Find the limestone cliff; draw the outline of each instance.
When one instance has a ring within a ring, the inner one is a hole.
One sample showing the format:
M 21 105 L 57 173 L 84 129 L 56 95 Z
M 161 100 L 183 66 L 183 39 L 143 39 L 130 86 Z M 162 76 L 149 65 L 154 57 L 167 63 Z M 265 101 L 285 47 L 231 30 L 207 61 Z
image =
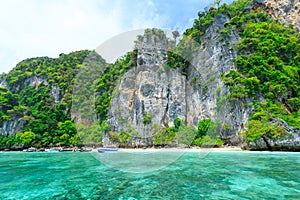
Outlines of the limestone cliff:
M 7 136 L 14 135 L 24 127 L 26 123 L 27 122 L 21 118 L 24 116 L 17 116 L 13 115 L 11 120 L 0 121 L 0 135 Z M 23 84 L 14 85 L 14 87 L 9 86 L 6 81 L 5 79 L 1 80 L 0 83 L 0 87 L 6 87 L 12 92 L 16 92 L 21 89 L 19 88 L 28 87 L 33 87 L 37 88 L 41 85 L 49 86 L 49 84 L 46 76 L 39 76 L 41 77 L 36 76 L 32 76 L 30 77 L 25 79 Z M 60 93 L 59 86 L 53 86 L 52 84 L 50 95 L 54 97 L 54 102 L 56 103 L 60 101 Z
M 155 124 L 159 124 L 165 127 L 173 125 L 173 121 L 175 117 L 181 118 L 187 125 L 196 127 L 199 121 L 203 119 L 212 119 L 220 122 L 225 125 L 228 129 L 218 132 L 227 145 L 242 145 L 243 139 L 240 133 L 245 131 L 247 122 L 255 110 L 249 103 L 254 100 L 249 97 L 242 100 L 229 101 L 228 97 L 229 91 L 229 87 L 224 85 L 220 75 L 228 73 L 231 70 L 237 70 L 233 60 L 237 55 L 236 45 L 241 39 L 236 30 L 230 30 L 229 34 L 225 35 L 219 34 L 224 28 L 225 23 L 230 21 L 230 16 L 223 14 L 214 17 L 214 21 L 209 26 L 201 37 L 201 44 L 193 54 L 188 69 L 187 73 L 184 77 L 178 69 L 173 69 L 164 65 L 166 58 L 167 40 L 164 35 L 160 33 L 155 29 L 145 34 L 137 43 L 138 53 L 138 64 L 123 76 L 117 89 L 116 94 L 113 98 L 109 112 L 108 121 L 114 131 L 118 132 L 132 126 L 139 134 L 133 138 L 132 144 L 139 143 L 143 145 L 151 145 L 153 140 L 153 128 Z M 267 1 L 257 0 L 250 7 L 250 9 L 256 9 L 260 7 L 272 17 L 281 20 L 281 22 L 287 25 L 292 24 L 299 30 L 299 14 L 298 7 L 299 1 Z M 282 119 L 276 119 L 282 122 L 283 126 L 287 131 L 289 136 L 284 139 L 270 139 L 267 142 L 259 140 L 258 143 L 250 143 L 252 149 L 262 149 L 262 146 L 272 146 L 265 149 L 289 149 L 293 146 L 300 146 L 299 141 L 300 136 L 299 131 L 290 127 Z M 105 134 L 104 140 L 109 142 L 109 134 Z M 261 102 L 266 100 L 260 95 L 257 100 Z M 145 122 L 145 118 L 150 119 Z
M 77 70 L 81 67 L 84 59 L 93 52 L 85 50 L 83 51 L 73 52 L 69 54 L 62 54 L 57 58 L 41 57 L 25 59 L 17 64 L 9 73 L 0 75 L 0 128 L 1 148 L 6 148 L 10 149 L 18 146 L 20 141 L 16 140 L 15 136 L 17 132 L 23 133 L 32 131 L 38 140 L 31 140 L 31 146 L 55 146 L 60 137 L 59 128 L 64 123 L 69 125 L 68 130 L 68 138 L 75 137 L 76 131 L 71 120 L 72 90 L 74 80 Z M 101 58 L 95 55 L 94 63 L 96 63 L 95 59 Z M 67 144 L 71 141 L 68 139 Z M 9 144 L 6 140 L 10 140 Z
M 26 122 L 27 121 L 21 120 L 17 119 L 19 118 L 13 118 L 15 119 L 11 120 L 0 122 L 0 135 L 3 136 L 7 136 L 14 135 L 20 130 L 23 128 Z
M 222 15 L 215 18 L 215 19 L 201 39 L 202 43 L 191 63 L 192 65 L 188 74 L 188 82 L 192 84 L 187 93 L 187 102 L 188 110 L 187 114 L 188 124 L 196 126 L 200 120 L 209 118 L 216 120 L 228 125 L 229 129 L 220 133 L 223 140 L 230 144 L 236 145 L 241 143 L 242 141 L 238 133 L 243 129 L 251 114 L 251 108 L 246 106 L 247 101 L 237 101 L 231 102 L 226 99 L 230 89 L 224 85 L 221 79 L 221 74 L 225 74 L 231 70 L 235 70 L 236 68 L 232 60 L 236 56 L 236 52 L 235 48 L 230 48 L 240 39 L 237 33 L 233 31 L 224 40 L 224 36 L 217 33 L 224 28 L 224 23 L 230 20 L 227 16 Z M 193 76 L 200 80 L 194 85 L 192 82 Z M 226 45 L 225 41 L 230 41 Z
M 261 7 L 267 12 L 275 19 L 277 19 L 284 24 L 289 25 L 294 25 L 297 30 L 300 31 L 300 1 L 298 0 L 256 0 L 257 6 Z
M 245 6 L 211 8 L 207 12 L 199 13 L 199 18 L 187 36 L 197 40 L 196 44 L 185 44 L 186 51 L 190 52 L 189 56 L 185 58 L 188 62 L 187 66 L 182 66 L 181 60 L 177 62 L 180 66 L 173 66 L 168 63 L 170 52 L 176 53 L 180 52 L 173 49 L 174 45 L 166 36 L 163 31 L 156 29 L 147 29 L 144 35 L 137 38 L 136 49 L 132 55 L 135 59 L 127 58 L 130 61 L 109 65 L 98 86 L 97 95 L 101 96 L 98 111 L 102 111 L 97 120 L 108 123 L 111 128 L 104 133 L 103 144 L 108 145 L 112 143 L 112 134 L 130 131 L 133 135 L 129 142 L 126 139 L 126 146 L 148 146 L 153 145 L 154 135 L 158 130 L 173 126 L 174 118 L 179 117 L 186 125 L 196 128 L 199 122 L 204 119 L 211 119 L 222 123 L 224 128 L 215 132 L 227 145 L 243 145 L 243 139 L 240 133 L 247 130 L 247 124 L 255 110 L 253 102 L 265 103 L 269 98 L 258 92 L 254 91 L 254 96 L 244 94 L 242 98 L 230 98 L 232 90 L 224 81 L 224 76 L 232 70 L 239 73 L 247 78 L 247 71 L 243 74 L 233 60 L 243 53 L 247 54 L 248 48 L 242 52 L 237 48 L 244 38 L 240 23 L 246 25 L 244 15 L 252 19 L 251 24 L 259 23 L 260 18 L 267 18 L 271 16 L 287 26 L 292 24 L 299 32 L 300 28 L 299 7 L 299 0 L 255 0 Z M 6 115 L 0 123 L 0 135 L 8 136 L 13 135 L 27 125 L 23 116 L 11 115 L 14 111 L 13 107 L 25 106 L 29 114 L 25 119 L 35 121 L 28 130 L 34 129 L 38 135 L 52 139 L 57 136 L 58 123 L 81 118 L 77 113 L 69 113 L 72 102 L 72 87 L 77 70 L 81 68 L 84 60 L 91 52 L 87 52 L 62 55 L 58 59 L 38 58 L 24 60 L 10 73 L 0 77 L 0 87 L 20 97 L 25 96 L 27 98 L 18 98 L 21 104 L 15 103 L 9 108 L 3 109 Z M 300 131 L 287 124 L 287 119 L 272 116 L 265 124 L 284 127 L 287 133 L 284 137 L 278 138 L 266 137 L 250 143 L 248 147 L 252 149 L 298 150 L 300 146 Z M 293 109 L 289 109 L 287 104 L 291 96 L 284 99 L 278 96 L 279 101 L 289 114 L 297 111 L 297 104 Z M 97 54 L 95 61 L 91 58 L 93 64 L 105 63 Z M 43 125 L 52 124 L 48 128 Z M 53 140 L 46 144 L 54 144 Z M 83 102 L 78 97 L 77 102 Z M 288 52 L 286 57 L 290 58 Z M 225 8 L 230 8 L 228 12 Z M 268 72 L 266 76 L 272 73 Z M 70 118 L 71 114 L 75 115 Z
M 178 69 L 173 69 L 162 67 L 167 58 L 167 39 L 163 32 L 156 29 L 153 29 L 152 31 L 144 35 L 142 39 L 138 41 L 137 47 L 138 49 L 138 61 L 137 66 L 128 71 L 122 78 L 119 86 L 111 104 L 108 117 L 108 122 L 111 126 L 113 131 L 119 131 L 124 130 L 129 126 L 131 126 L 138 131 L 139 135 L 136 139 L 146 141 L 147 144 L 151 144 L 151 136 L 152 126 L 155 124 L 172 125 L 174 118 L 177 116 L 185 120 L 186 116 L 186 94 L 185 92 L 186 82 L 185 78 Z M 144 120 L 146 116 L 150 120 Z
M 124 75 L 121 80 L 111 104 L 108 122 L 111 126 L 113 131 L 120 131 L 125 130 L 128 126 L 132 126 L 140 135 L 135 139 L 141 141 L 146 141 L 147 146 L 152 144 L 152 130 L 156 123 L 165 126 L 173 126 L 173 120 L 177 117 L 181 118 L 187 125 L 197 127 L 198 122 L 203 119 L 211 119 L 219 121 L 228 126 L 228 130 L 221 132 L 221 136 L 227 143 L 236 145 L 242 142 L 241 138 L 237 133 L 243 129 L 251 113 L 251 108 L 246 107 L 244 102 L 230 102 L 226 101 L 226 97 L 229 92 L 229 88 L 224 85 L 221 79 L 221 74 L 226 73 L 230 70 L 235 68 L 232 59 L 236 54 L 234 49 L 229 50 L 229 45 L 224 45 L 219 39 L 224 37 L 217 32 L 224 28 L 224 23 L 230 19 L 224 15 L 216 18 L 214 22 L 207 30 L 201 39 L 203 42 L 195 53 L 194 57 L 190 62 L 189 72 L 186 76 L 182 75 L 179 70 L 163 66 L 166 60 L 167 40 L 165 35 L 154 28 L 150 33 L 146 33 L 137 45 L 138 51 L 138 64 Z M 232 45 L 239 40 L 239 36 L 234 32 L 227 38 Z M 150 117 L 150 121 L 144 121 L 145 117 Z

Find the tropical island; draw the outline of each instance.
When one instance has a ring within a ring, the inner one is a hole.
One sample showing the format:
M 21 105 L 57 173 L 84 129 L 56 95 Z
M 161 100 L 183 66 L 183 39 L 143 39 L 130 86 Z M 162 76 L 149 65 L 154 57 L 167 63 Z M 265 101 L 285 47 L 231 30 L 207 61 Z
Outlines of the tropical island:
M 113 63 L 107 63 L 96 51 L 84 50 L 61 55 L 57 58 L 41 57 L 25 59 L 16 65 L 9 73 L 0 75 L 0 149 L 17 150 L 30 147 L 42 148 L 49 147 L 59 147 L 104 146 L 113 145 L 125 148 L 195 146 L 203 147 L 234 146 L 241 146 L 245 149 L 256 150 L 269 150 L 300 151 L 300 45 L 299 2 L 290 1 L 287 6 L 271 0 L 238 0 L 230 5 L 224 4 L 218 1 L 204 12 L 199 12 L 193 26 L 180 35 L 177 30 L 173 32 L 173 38 L 167 37 L 163 30 L 155 29 L 146 29 L 144 34 L 137 37 L 134 49 Z M 95 66 L 100 68 L 99 76 L 90 84 L 84 81 L 87 73 Z M 90 113 L 91 102 L 94 112 Z M 93 96 L 92 102 L 88 97 Z

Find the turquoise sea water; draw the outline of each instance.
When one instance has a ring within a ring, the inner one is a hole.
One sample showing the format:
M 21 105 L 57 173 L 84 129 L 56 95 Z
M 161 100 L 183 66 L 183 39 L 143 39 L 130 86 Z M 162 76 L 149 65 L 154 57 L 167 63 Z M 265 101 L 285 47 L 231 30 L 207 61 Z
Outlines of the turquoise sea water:
M 100 199 L 214 199 L 300 199 L 300 153 L 235 152 L 229 153 L 210 153 L 202 159 L 197 153 L 186 153 L 173 163 L 162 169 L 148 173 L 129 173 L 109 168 L 88 153 L 0 153 L 0 199 Z

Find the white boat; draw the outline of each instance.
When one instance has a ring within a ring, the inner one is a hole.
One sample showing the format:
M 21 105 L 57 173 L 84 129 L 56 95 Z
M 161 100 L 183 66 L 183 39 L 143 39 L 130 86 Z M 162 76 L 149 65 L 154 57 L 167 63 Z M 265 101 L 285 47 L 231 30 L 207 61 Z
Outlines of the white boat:
M 63 151 L 63 148 L 61 147 L 55 147 L 57 148 L 53 148 L 45 149 L 45 152 L 59 152 Z
M 119 150 L 116 148 L 106 148 L 102 147 L 104 148 L 98 148 L 98 152 L 100 153 L 111 152 L 116 152 Z
M 57 149 L 45 149 L 45 152 L 59 152 L 59 150 Z
M 27 149 L 23 149 L 23 152 L 35 152 L 36 150 L 36 148 L 32 147 L 31 147 Z

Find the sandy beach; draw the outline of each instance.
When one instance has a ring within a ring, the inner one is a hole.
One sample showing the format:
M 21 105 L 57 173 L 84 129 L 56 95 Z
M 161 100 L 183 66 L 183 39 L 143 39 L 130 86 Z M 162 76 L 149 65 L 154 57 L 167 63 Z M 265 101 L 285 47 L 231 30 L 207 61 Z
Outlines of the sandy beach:
M 122 152 L 238 152 L 245 151 L 238 147 L 221 147 L 219 148 L 144 148 L 146 149 L 138 148 L 133 149 L 135 148 L 130 149 L 124 148 L 119 148 L 119 151 Z

